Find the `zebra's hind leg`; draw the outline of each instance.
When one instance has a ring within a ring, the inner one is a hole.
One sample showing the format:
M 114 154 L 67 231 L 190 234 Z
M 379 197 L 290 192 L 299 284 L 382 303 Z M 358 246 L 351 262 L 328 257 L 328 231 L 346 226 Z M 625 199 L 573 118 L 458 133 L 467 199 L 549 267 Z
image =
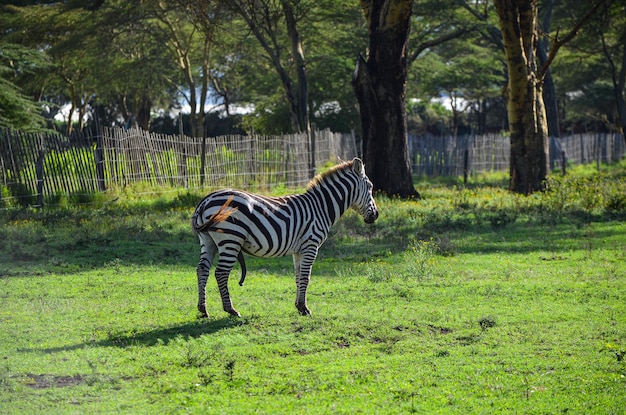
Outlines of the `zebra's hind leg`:
M 228 281 L 230 273 L 239 254 L 241 249 L 241 245 L 234 243 L 228 243 L 219 247 L 219 259 L 216 266 L 215 275 L 220 294 L 222 301 L 224 311 L 234 316 L 240 317 L 240 314 L 234 307 L 231 300 L 228 288 Z
M 199 233 L 198 236 L 200 241 L 201 251 L 200 260 L 197 267 L 198 293 L 198 303 L 197 307 L 199 312 L 201 313 L 201 317 L 209 317 L 206 308 L 206 286 L 210 271 L 211 265 L 217 252 L 217 246 L 215 242 L 211 237 L 211 236 L 205 233 Z

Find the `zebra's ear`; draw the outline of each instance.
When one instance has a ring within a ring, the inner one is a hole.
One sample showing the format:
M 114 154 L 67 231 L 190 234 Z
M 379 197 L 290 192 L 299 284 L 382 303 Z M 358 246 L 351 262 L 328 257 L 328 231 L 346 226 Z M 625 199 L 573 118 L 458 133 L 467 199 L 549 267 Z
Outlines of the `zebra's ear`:
M 364 175 L 365 174 L 363 161 L 362 160 L 358 158 L 354 158 L 353 161 L 353 168 L 356 173 L 360 175 Z

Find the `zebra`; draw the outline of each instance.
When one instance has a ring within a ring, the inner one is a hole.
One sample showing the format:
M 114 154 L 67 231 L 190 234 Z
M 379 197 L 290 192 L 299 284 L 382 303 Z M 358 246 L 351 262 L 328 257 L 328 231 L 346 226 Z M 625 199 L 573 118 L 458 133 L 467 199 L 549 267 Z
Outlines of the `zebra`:
M 192 228 L 199 238 L 201 249 L 200 259 L 197 268 L 198 294 L 198 309 L 202 317 L 208 317 L 206 306 L 206 286 L 212 263 L 218 253 L 219 258 L 214 271 L 224 311 L 240 318 L 240 313 L 233 307 L 228 288 L 229 275 L 236 261 L 240 263 L 242 270 L 240 285 L 245 281 L 246 268 L 242 252 L 252 256 L 268 258 L 293 255 L 297 292 L 295 305 L 301 315 L 310 315 L 312 311 L 307 307 L 306 294 L 312 266 L 317 256 L 319 248 L 326 239 L 333 224 L 337 222 L 346 210 L 353 208 L 361 215 L 366 223 L 372 223 L 378 218 L 379 214 L 372 192 L 373 185 L 365 173 L 364 165 L 361 159 L 355 158 L 351 161 L 343 162 L 311 180 L 304 193 L 278 197 L 270 197 L 232 189 L 216 191 L 206 196 L 197 206 L 191 220 Z

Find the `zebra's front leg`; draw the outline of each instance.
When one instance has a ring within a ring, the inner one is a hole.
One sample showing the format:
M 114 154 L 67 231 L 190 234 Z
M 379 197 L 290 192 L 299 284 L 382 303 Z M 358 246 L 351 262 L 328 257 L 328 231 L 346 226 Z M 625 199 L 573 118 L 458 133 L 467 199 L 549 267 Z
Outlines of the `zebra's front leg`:
M 197 307 L 202 317 L 208 317 L 208 313 L 206 309 L 206 286 L 210 271 L 211 265 L 217 251 L 217 246 L 211 237 L 206 234 L 198 234 L 201 246 L 201 253 L 199 262 L 197 268 L 198 292 L 198 303 Z
M 297 296 L 295 305 L 301 315 L 310 315 L 312 314 L 307 305 L 306 296 L 307 289 L 310 281 L 311 269 L 317 255 L 317 247 L 312 247 L 299 254 L 294 254 L 293 258 L 294 260 L 294 267 L 296 275 Z

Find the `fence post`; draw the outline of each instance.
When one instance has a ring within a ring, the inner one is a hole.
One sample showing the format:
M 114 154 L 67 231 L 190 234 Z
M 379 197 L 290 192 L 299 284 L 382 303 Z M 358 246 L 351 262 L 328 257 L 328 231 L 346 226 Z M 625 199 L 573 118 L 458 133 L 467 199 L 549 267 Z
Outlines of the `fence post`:
M 464 168 L 463 179 L 464 185 L 467 184 L 468 175 L 469 165 L 468 167 L 469 159 L 469 150 L 466 144 L 466 147 L 464 151 Z
M 598 134 L 597 138 L 596 149 L 596 157 L 597 171 L 599 172 L 601 169 L 602 149 L 602 134 Z
M 39 141 L 38 156 L 36 162 L 36 172 L 37 182 L 36 186 L 37 196 L 37 205 L 43 208 L 43 196 L 44 174 L 44 166 L 45 152 L 44 139 L 43 134 L 39 134 Z
M 310 140 L 310 148 L 311 152 L 310 163 L 310 177 L 308 178 L 312 178 L 315 176 L 316 162 L 316 135 L 315 131 L 316 125 L 315 123 L 311 123 L 309 130 Z
M 201 151 L 200 182 L 200 186 L 203 187 L 205 182 L 205 178 L 206 156 L 206 125 L 204 131 L 204 133 L 202 139 Z
M 98 127 L 96 138 L 96 146 L 94 152 L 95 165 L 97 185 L 100 191 L 106 191 L 105 175 L 104 168 L 104 153 L 102 136 L 102 132 Z
M 181 150 L 181 160 L 178 161 L 178 170 L 177 174 L 181 177 L 181 183 L 183 187 L 187 188 L 187 171 L 186 167 L 187 159 L 186 147 L 183 122 L 182 113 L 179 113 L 179 137 L 180 145 L 178 146 Z

